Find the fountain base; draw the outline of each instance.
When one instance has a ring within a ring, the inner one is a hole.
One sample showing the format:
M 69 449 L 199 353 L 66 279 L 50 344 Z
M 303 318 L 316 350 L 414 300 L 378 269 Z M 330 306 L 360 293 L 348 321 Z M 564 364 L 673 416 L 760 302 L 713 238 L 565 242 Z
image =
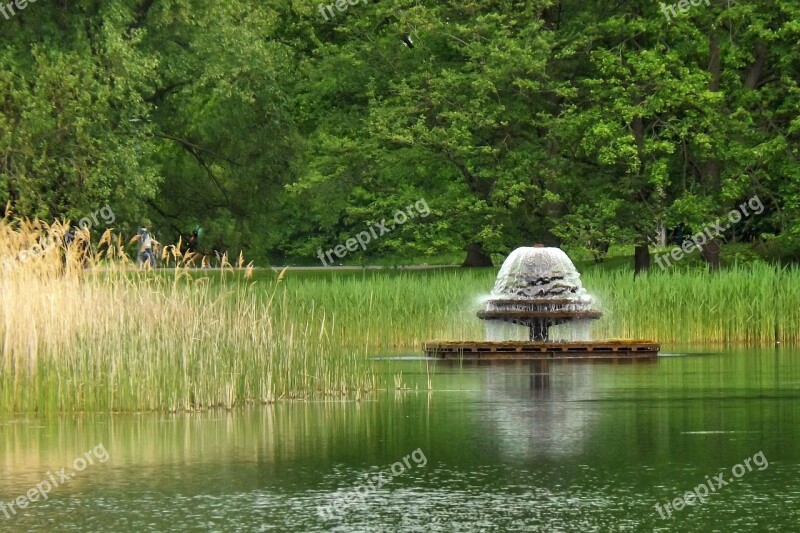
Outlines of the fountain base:
M 588 323 L 603 316 L 600 311 L 593 308 L 594 300 L 581 285 L 580 276 L 571 260 L 560 248 L 519 247 L 510 253 L 499 270 L 494 287 L 488 298 L 483 299 L 476 316 L 485 322 L 485 341 L 432 341 L 424 345 L 425 354 L 430 357 L 460 361 L 467 360 L 596 360 L 651 359 L 656 358 L 661 345 L 648 340 L 614 339 L 594 341 Z
M 661 346 L 657 343 L 645 340 L 627 340 L 617 340 L 578 342 L 536 341 L 432 341 L 425 344 L 424 349 L 426 356 L 449 360 L 542 360 L 565 359 L 649 359 L 656 358 Z

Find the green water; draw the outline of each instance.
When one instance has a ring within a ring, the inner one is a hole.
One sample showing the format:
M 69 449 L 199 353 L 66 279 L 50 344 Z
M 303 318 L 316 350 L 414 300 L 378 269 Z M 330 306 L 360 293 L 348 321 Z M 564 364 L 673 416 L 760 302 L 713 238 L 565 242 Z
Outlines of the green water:
M 64 467 L 68 479 L 41 498 L 0 517 L 1 531 L 637 531 L 792 531 L 800 528 L 800 351 L 769 350 L 660 357 L 656 362 L 635 364 L 575 363 L 472 366 L 434 365 L 433 392 L 426 391 L 426 366 L 418 361 L 395 362 L 412 390 L 386 393 L 362 402 L 287 403 L 227 412 L 64 417 L 59 419 L 18 418 L 0 422 L 0 499 L 8 503 Z M 710 495 L 662 518 L 656 508 L 720 474 L 732 480 L 732 469 L 749 458 L 750 469 Z M 358 488 L 362 497 L 339 502 L 341 514 L 320 516 L 321 510 Z M 75 459 L 89 452 L 94 463 L 76 472 Z M 751 458 L 760 452 L 769 465 L 762 468 Z

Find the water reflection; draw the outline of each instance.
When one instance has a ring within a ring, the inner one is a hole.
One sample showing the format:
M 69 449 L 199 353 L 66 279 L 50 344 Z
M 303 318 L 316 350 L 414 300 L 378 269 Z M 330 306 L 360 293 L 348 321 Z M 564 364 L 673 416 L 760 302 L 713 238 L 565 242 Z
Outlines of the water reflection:
M 88 469 L 9 522 L 0 515 L 0 530 L 33 531 L 137 530 L 150 531 L 237 530 L 338 531 L 571 530 L 652 530 L 660 527 L 738 531 L 791 528 L 800 520 L 800 446 L 800 357 L 790 352 L 664 358 L 632 364 L 547 362 L 477 365 L 436 365 L 433 392 L 414 390 L 429 377 L 423 363 L 408 362 L 404 376 L 412 390 L 391 391 L 365 402 L 294 402 L 227 412 L 60 417 L 53 419 L 19 418 L 0 422 L 0 500 L 8 502 L 101 442 L 112 459 Z M 729 467 L 760 450 L 771 461 L 769 469 L 747 476 L 702 506 L 686 510 L 670 524 L 662 523 L 652 506 L 701 483 L 706 475 Z M 426 454 L 428 465 L 406 473 L 373 495 L 363 509 L 352 508 L 340 521 L 321 523 L 314 509 L 334 494 L 357 486 L 364 474 L 384 469 L 418 447 Z

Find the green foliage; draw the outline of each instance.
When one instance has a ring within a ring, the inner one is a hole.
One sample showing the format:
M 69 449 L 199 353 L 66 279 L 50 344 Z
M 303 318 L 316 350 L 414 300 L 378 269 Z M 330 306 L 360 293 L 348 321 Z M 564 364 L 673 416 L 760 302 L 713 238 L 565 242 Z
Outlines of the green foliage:
M 15 213 L 49 219 L 64 217 L 76 220 L 106 204 L 110 204 L 119 218 L 127 219 L 144 214 L 143 201 L 155 195 L 158 183 L 158 170 L 154 160 L 155 147 L 150 126 L 140 119 L 149 112 L 143 97 L 157 68 L 157 58 L 141 51 L 138 38 L 126 31 L 124 2 L 85 2 L 72 3 L 69 10 L 62 10 L 46 3 L 33 5 L 1 24 L 0 75 L 3 103 L 0 107 L 0 203 L 10 203 Z
M 365 2 L 324 18 L 314 1 L 236 0 L 209 3 L 196 0 L 80 0 L 63 7 L 37 2 L 0 25 L 0 201 L 22 216 L 78 218 L 108 203 L 125 230 L 150 222 L 165 242 L 203 226 L 200 250 L 242 249 L 255 260 L 313 262 L 317 250 L 330 248 L 419 199 L 426 199 L 432 215 L 399 228 L 357 256 L 363 262 L 459 254 L 475 243 L 487 254 L 502 254 L 519 245 L 543 242 L 584 249 L 601 261 L 609 246 L 647 243 L 661 226 L 701 227 L 757 193 L 766 206 L 765 214 L 744 221 L 729 238 L 753 240 L 769 234 L 791 244 L 800 235 L 799 86 L 800 7 L 792 0 L 710 4 L 667 22 L 657 2 L 630 0 L 612 6 L 596 0 L 502 0 Z

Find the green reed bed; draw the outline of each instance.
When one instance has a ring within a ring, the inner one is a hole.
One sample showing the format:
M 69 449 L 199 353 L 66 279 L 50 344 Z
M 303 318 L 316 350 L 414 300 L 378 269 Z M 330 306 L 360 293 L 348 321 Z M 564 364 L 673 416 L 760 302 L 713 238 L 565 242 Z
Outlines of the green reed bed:
M 185 268 L 156 273 L 131 270 L 122 253 L 108 244 L 104 255 L 81 259 L 78 268 L 51 251 L 21 267 L 0 272 L 0 412 L 78 412 L 201 409 L 278 401 L 282 399 L 332 397 L 357 398 L 376 389 L 397 387 L 391 363 L 373 361 L 375 355 L 405 354 L 420 355 L 423 342 L 435 339 L 483 339 L 483 324 L 474 314 L 493 286 L 496 269 L 341 273 L 258 272 L 252 279 L 249 271 L 212 272 Z M 585 270 L 583 281 L 606 315 L 594 325 L 594 338 L 646 338 L 669 344 L 797 345 L 800 341 L 800 272 L 796 270 L 761 265 L 734 268 L 713 274 L 699 270 L 647 274 L 634 279 L 630 271 Z
M 588 268 L 583 277 L 584 286 L 595 297 L 605 316 L 593 326 L 593 338 L 642 338 L 656 340 L 664 344 L 731 344 L 769 347 L 778 342 L 791 345 L 800 344 L 800 270 L 755 264 L 747 267 L 735 267 L 713 274 L 703 270 L 655 272 L 634 278 L 630 270 L 608 271 Z M 482 339 L 483 323 L 474 316 L 482 296 L 486 296 L 493 286 L 496 269 L 466 270 L 458 269 L 424 272 L 343 274 L 331 273 L 287 277 L 285 289 L 293 302 L 313 302 L 331 313 L 352 346 L 362 346 L 369 353 L 421 353 L 421 344 L 431 339 Z M 265 279 L 267 290 L 271 282 Z
M 489 269 L 475 270 L 447 269 L 438 271 L 393 273 L 383 272 L 366 272 L 361 275 L 330 273 L 295 276 L 290 273 L 286 276 L 285 287 L 290 302 L 310 302 L 331 312 L 341 332 L 353 346 L 359 346 L 372 353 L 413 353 L 419 355 L 424 342 L 437 338 L 478 338 L 483 336 L 482 323 L 475 317 L 480 293 L 488 294 L 493 284 L 495 272 Z M 264 290 L 271 290 L 267 284 Z
M 366 352 L 346 344 L 326 311 L 300 301 L 294 311 L 285 294 L 264 294 L 245 284 L 232 284 L 222 288 L 205 289 L 203 280 L 168 284 L 155 277 L 133 280 L 95 283 L 87 280 L 78 288 L 80 300 L 66 289 L 66 299 L 51 293 L 57 305 L 45 311 L 36 298 L 19 308 L 26 323 L 6 323 L 11 346 L 6 350 L 0 382 L 0 409 L 7 411 L 88 411 L 179 410 L 269 402 L 285 398 L 303 398 L 313 395 L 359 395 L 378 386 Z M 23 296 L 4 290 L 11 302 Z
M 180 266 L 167 274 L 133 270 L 120 241 L 105 233 L 96 247 L 89 247 L 89 235 L 79 235 L 69 250 L 56 243 L 23 261 L 7 261 L 0 270 L 0 412 L 76 412 L 203 409 L 315 396 L 358 396 L 377 387 L 375 372 L 366 352 L 338 331 L 330 313 L 309 300 L 291 302 L 281 280 L 273 280 L 267 291 L 234 273 L 223 257 L 221 264 L 223 272 L 209 273 Z M 63 244 L 64 226 L 1 220 L 0 225 L 0 253 L 13 258 L 39 240 Z M 192 259 L 180 257 L 173 248 L 174 259 L 188 267 Z
M 733 344 L 759 346 L 800 343 L 800 273 L 797 269 L 763 265 L 737 266 L 710 275 L 705 269 L 663 273 L 655 272 L 634 278 L 628 270 L 610 273 L 598 271 L 583 275 L 584 284 L 592 294 L 596 296 L 605 312 L 605 317 L 596 324 L 593 331 L 595 338 L 613 337 L 653 339 L 666 344 Z
M 634 278 L 629 270 L 609 271 L 588 269 L 583 276 L 584 285 L 604 312 L 604 318 L 596 322 L 593 330 L 595 338 L 652 338 L 664 343 L 771 345 L 776 341 L 787 344 L 800 344 L 800 273 L 797 269 L 758 265 L 750 267 L 736 267 L 712 274 L 702 270 L 647 274 Z M 493 285 L 496 269 L 467 270 L 457 269 L 426 272 L 340 274 L 331 272 L 298 275 L 288 274 L 283 289 L 292 303 L 309 302 L 329 311 L 335 319 L 346 344 L 361 346 L 370 353 L 405 352 L 419 353 L 422 343 L 432 339 L 475 339 L 483 336 L 482 323 L 475 316 L 482 296 L 486 296 Z M 273 276 L 261 281 L 263 290 L 272 290 Z

